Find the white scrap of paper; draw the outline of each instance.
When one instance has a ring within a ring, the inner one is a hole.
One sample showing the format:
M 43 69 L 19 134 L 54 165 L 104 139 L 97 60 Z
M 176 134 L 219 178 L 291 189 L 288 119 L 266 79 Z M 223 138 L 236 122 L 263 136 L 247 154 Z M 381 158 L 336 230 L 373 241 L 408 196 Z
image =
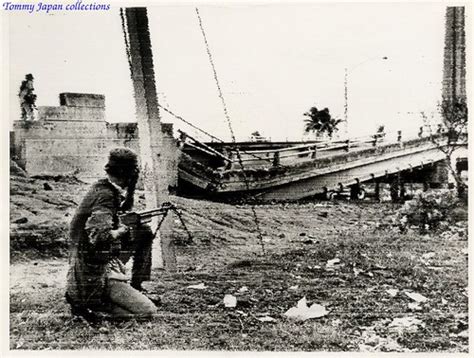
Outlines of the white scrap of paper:
M 204 283 L 200 283 L 200 284 L 191 285 L 186 288 L 195 289 L 202 290 L 207 288 Z
M 405 292 L 406 295 L 410 298 L 417 302 L 425 302 L 429 299 L 428 298 L 420 294 L 412 292 Z
M 309 307 L 307 306 L 307 302 L 306 297 L 299 300 L 296 307 L 290 308 L 286 313 L 285 311 L 285 316 L 296 320 L 303 321 L 313 318 L 317 318 L 322 317 L 328 314 L 328 312 L 324 306 L 318 304 L 314 304 Z
M 237 298 L 234 296 L 230 294 L 226 294 L 224 297 L 223 302 L 224 302 L 224 306 L 230 308 L 236 307 L 237 303 Z

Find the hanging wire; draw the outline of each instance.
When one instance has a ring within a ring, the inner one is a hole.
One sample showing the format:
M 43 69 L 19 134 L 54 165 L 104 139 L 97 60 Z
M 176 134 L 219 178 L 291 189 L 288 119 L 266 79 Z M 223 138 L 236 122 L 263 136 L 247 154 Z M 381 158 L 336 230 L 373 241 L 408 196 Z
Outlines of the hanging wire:
M 218 94 L 222 104 L 224 112 L 230 132 L 233 143 L 237 142 L 236 141 L 229 114 L 228 113 L 227 107 L 220 85 L 217 74 L 208 42 L 207 37 L 204 30 L 201 17 L 198 8 L 195 8 L 198 18 L 199 24 L 206 48 L 206 49 L 210 62 L 213 73 L 213 76 L 218 90 Z
M 120 13 L 122 29 L 126 50 L 127 59 L 131 73 L 133 70 L 131 61 L 130 44 L 128 38 L 128 34 L 125 20 L 124 9 L 120 7 Z M 215 140 L 221 143 L 225 143 L 223 140 L 196 126 L 173 112 L 169 109 L 165 107 L 158 103 L 159 108 L 163 109 L 166 112 L 177 119 L 183 122 L 202 133 Z M 224 106 L 226 115 L 231 133 L 234 144 L 235 142 L 235 137 L 232 128 L 230 124 L 230 120 L 221 90 L 218 82 L 220 96 Z M 261 157 L 255 154 L 241 151 L 255 158 L 263 161 L 272 162 L 272 160 L 268 158 Z M 215 79 L 217 79 L 217 74 L 216 74 L 214 66 L 212 66 L 214 71 Z M 277 167 L 282 167 L 279 163 Z M 240 155 L 238 152 L 238 156 L 240 159 Z M 206 40 L 205 40 L 207 45 L 207 38 Z M 210 55 L 210 52 L 207 54 Z
M 193 128 L 215 140 L 221 143 L 225 143 L 225 141 L 205 131 L 191 123 L 162 105 L 158 104 L 159 107 L 172 116 L 177 119 L 180 120 L 189 125 Z M 279 164 L 275 165 L 273 161 L 273 159 L 259 156 L 253 153 L 243 150 L 240 151 L 256 159 L 269 162 L 278 167 L 284 167 L 283 165 Z M 234 150 L 235 148 L 235 144 L 233 142 L 234 146 Z
M 179 120 L 187 124 L 193 128 L 206 135 L 215 140 L 219 142 L 223 143 L 225 142 L 221 139 L 217 137 L 194 125 L 190 122 L 184 119 L 180 116 L 172 112 L 172 111 L 165 107 L 159 104 L 157 105 L 166 112 L 174 117 Z
M 196 13 L 198 18 L 199 24 L 204 41 L 209 60 L 212 68 L 213 74 L 214 79 L 218 90 L 218 95 L 221 100 L 224 112 L 231 135 L 232 140 L 237 156 L 238 160 L 244 180 L 245 185 L 248 192 L 250 192 L 250 186 L 248 178 L 246 174 L 241 155 L 239 150 L 236 145 L 235 146 L 236 141 L 230 117 L 227 108 L 225 100 L 220 85 L 210 48 L 198 8 L 196 8 Z M 257 232 L 257 236 L 262 249 L 262 253 L 265 254 L 265 248 L 263 238 L 260 227 L 260 225 L 254 204 L 251 201 L 250 205 L 254 220 Z

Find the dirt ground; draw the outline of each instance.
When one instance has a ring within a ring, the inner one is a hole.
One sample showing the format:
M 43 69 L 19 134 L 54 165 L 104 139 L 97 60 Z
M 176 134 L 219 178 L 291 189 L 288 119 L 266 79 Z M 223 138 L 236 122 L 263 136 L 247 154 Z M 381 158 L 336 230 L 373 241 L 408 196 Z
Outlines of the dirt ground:
M 92 325 L 79 318 L 73 318 L 63 298 L 67 268 L 66 249 L 67 224 L 87 185 L 74 180 L 35 179 L 12 176 L 11 187 L 10 349 L 168 349 L 280 351 L 378 351 L 413 352 L 425 351 L 468 352 L 467 243 L 467 221 L 459 222 L 452 232 L 422 235 L 414 231 L 400 233 L 395 215 L 400 206 L 388 203 L 337 201 L 266 205 L 257 206 L 256 211 L 263 240 L 259 241 L 251 209 L 248 205 L 231 205 L 173 197 L 173 201 L 180 209 L 194 239 L 189 243 L 186 234 L 177 220 L 173 235 L 177 243 L 178 273 L 172 274 L 156 270 L 147 288 L 162 297 L 159 312 L 151 321 L 108 322 Z M 327 310 L 322 317 L 296 321 L 284 314 L 305 296 L 309 305 L 318 304 Z M 224 295 L 236 297 L 236 307 L 225 307 Z M 188 287 L 201 284 L 201 289 Z

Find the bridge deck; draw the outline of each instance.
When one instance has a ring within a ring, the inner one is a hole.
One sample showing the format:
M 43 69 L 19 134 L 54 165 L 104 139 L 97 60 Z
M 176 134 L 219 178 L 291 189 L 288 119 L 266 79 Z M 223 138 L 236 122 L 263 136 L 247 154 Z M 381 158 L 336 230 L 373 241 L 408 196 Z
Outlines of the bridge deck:
M 349 148 L 343 143 L 301 145 L 288 148 L 253 151 L 242 154 L 241 158 L 244 163 L 244 170 L 236 163 L 228 170 L 219 169 L 213 170 L 199 163 L 188 163 L 180 166 L 179 171 L 180 178 L 199 188 L 218 194 L 236 195 L 250 190 L 261 200 L 285 200 L 298 199 L 336 188 L 341 184 L 345 186 L 353 184 L 358 180 L 362 182 L 405 170 L 418 168 L 445 159 L 445 156 L 433 142 L 429 136 L 401 141 L 372 143 L 364 142 L 350 143 Z M 440 134 L 436 138 L 441 144 L 446 142 L 446 135 Z M 279 161 L 275 164 L 275 153 L 278 153 Z

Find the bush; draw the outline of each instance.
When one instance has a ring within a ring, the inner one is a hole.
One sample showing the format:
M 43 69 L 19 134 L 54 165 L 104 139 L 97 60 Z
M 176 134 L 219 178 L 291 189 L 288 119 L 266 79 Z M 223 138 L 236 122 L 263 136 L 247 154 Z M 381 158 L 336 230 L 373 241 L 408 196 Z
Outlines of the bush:
M 456 221 L 455 215 L 452 215 L 455 209 L 462 204 L 453 190 L 440 190 L 438 191 L 430 191 L 417 194 L 413 200 L 406 202 L 400 210 L 398 214 L 402 230 L 412 227 L 418 228 L 422 234 L 428 231 L 437 231 L 445 228 Z

